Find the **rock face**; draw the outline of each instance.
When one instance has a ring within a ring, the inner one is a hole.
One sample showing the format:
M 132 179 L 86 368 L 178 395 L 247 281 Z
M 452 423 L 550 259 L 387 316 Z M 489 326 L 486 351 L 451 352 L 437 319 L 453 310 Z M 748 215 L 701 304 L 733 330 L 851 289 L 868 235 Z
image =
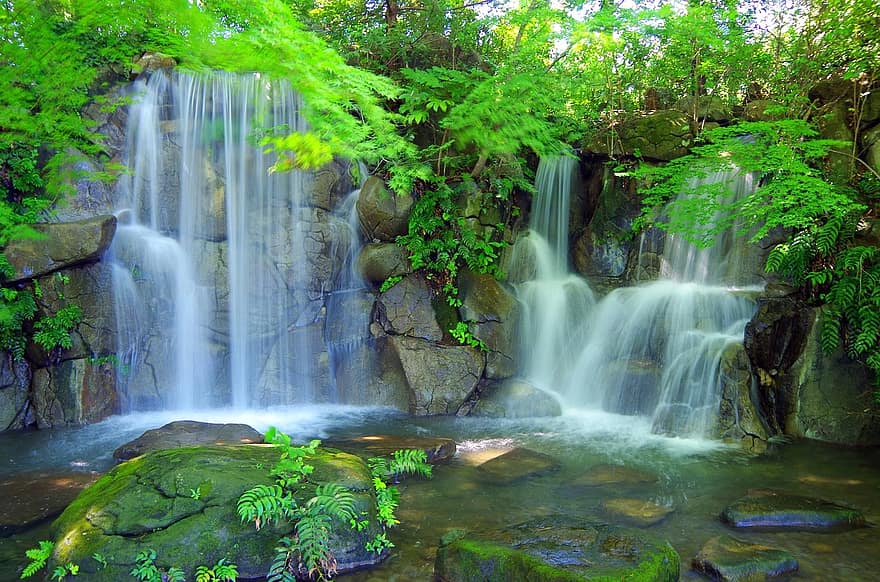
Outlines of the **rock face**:
M 602 501 L 602 509 L 608 514 L 636 526 L 645 527 L 659 523 L 675 510 L 671 507 L 640 499 L 624 498 L 613 498 Z
M 668 543 L 639 532 L 605 525 L 585 523 L 563 516 L 552 516 L 520 524 L 482 539 L 467 537 L 441 542 L 435 564 L 435 575 L 441 582 L 507 582 L 511 581 L 560 582 L 637 580 L 641 582 L 673 582 L 679 579 L 679 556 Z
M 462 320 L 469 322 L 469 328 L 474 337 L 484 342 L 489 351 L 487 355 L 485 375 L 490 379 L 501 379 L 513 376 L 517 371 L 518 336 L 521 306 L 511 291 L 496 280 L 492 275 L 468 273 L 462 274 L 460 283 L 462 303 L 460 311 Z
M 661 110 L 624 120 L 618 128 L 618 140 L 594 141 L 586 145 L 586 150 L 595 153 L 614 155 L 636 155 L 653 160 L 668 161 L 686 154 L 692 138 L 690 119 L 686 114 L 675 110 Z
M 32 226 L 42 238 L 10 241 L 4 248 L 4 254 L 16 272 L 4 282 L 7 284 L 37 278 L 56 271 L 80 264 L 97 261 L 110 245 L 116 228 L 116 218 L 111 215 L 96 217 L 75 222 L 63 223 L 41 223 Z
M 725 582 L 760 581 L 795 573 L 799 566 L 797 560 L 788 552 L 761 544 L 743 541 L 726 535 L 711 538 L 692 561 L 692 569 L 705 574 L 713 579 Z
M 237 565 L 240 578 L 246 579 L 264 576 L 268 570 L 279 538 L 291 530 L 290 524 L 265 526 L 258 531 L 251 523 L 242 524 L 236 513 L 237 499 L 244 491 L 258 484 L 274 484 L 267 470 L 279 460 L 280 450 L 274 447 L 245 445 L 221 447 L 199 447 L 154 452 L 121 464 L 80 495 L 53 524 L 57 543 L 49 566 L 71 562 L 81 564 L 81 574 L 96 582 L 123 580 L 133 567 L 138 553 L 148 549 L 155 550 L 157 567 L 181 567 L 190 579 L 198 565 L 212 565 L 222 558 Z M 375 499 L 372 493 L 369 469 L 359 458 L 343 453 L 323 450 L 309 461 L 316 467 L 310 481 L 339 483 L 354 493 L 358 509 L 375 516 Z M 358 533 L 346 524 L 334 524 L 331 545 L 340 572 L 378 562 L 380 557 L 365 550 L 364 545 L 378 530 L 375 524 Z M 103 553 L 109 564 L 103 569 L 90 557 L 96 552 Z M 307 498 L 314 491 L 305 486 Z
M 555 397 L 535 387 L 526 381 L 518 378 L 512 378 L 504 381 L 499 385 L 486 387 L 481 392 L 480 399 L 471 411 L 471 415 L 499 418 L 519 418 L 560 416 L 562 412 L 560 403 Z
M 753 394 L 755 388 L 749 360 L 744 344 L 736 343 L 728 346 L 722 354 L 720 364 L 721 385 L 722 389 L 718 420 L 718 436 L 723 439 L 740 443 L 745 449 L 756 452 L 764 452 L 769 438 L 769 432 L 756 404 L 757 396 Z
M 742 497 L 724 509 L 721 515 L 721 521 L 735 528 L 754 528 L 790 530 L 844 530 L 866 526 L 865 516 L 858 510 L 820 499 L 799 496 L 769 491 L 762 491 Z
M 159 428 L 149 430 L 137 438 L 118 447 L 113 453 L 113 458 L 119 461 L 128 460 L 152 451 L 206 445 L 220 445 L 259 444 L 263 442 L 263 436 L 250 426 L 242 424 L 218 424 L 187 420 L 170 422 Z
M 380 308 L 379 320 L 387 334 L 394 335 L 401 335 L 433 341 L 439 341 L 443 339 L 443 331 L 437 321 L 437 317 L 431 302 L 431 293 L 423 277 L 415 274 L 407 276 L 380 296 Z
M 395 243 L 371 243 L 363 247 L 357 261 L 358 271 L 365 280 L 377 287 L 390 277 L 395 276 L 403 276 L 412 272 L 407 251 Z
M 383 181 L 379 178 L 371 176 L 366 180 L 361 189 L 357 204 L 357 210 L 361 225 L 365 232 L 369 241 L 378 242 L 393 242 L 397 236 L 408 233 L 408 225 L 409 213 L 414 201 L 412 197 L 407 195 L 403 196 L 392 193 L 385 188 Z

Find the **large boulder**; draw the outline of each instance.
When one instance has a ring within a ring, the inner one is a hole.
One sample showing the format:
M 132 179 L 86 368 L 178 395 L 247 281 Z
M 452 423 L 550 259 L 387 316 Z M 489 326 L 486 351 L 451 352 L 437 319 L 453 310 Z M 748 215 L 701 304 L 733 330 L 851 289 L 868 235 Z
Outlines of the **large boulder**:
M 411 195 L 401 195 L 388 191 L 380 178 L 371 175 L 366 181 L 361 188 L 357 203 L 357 211 L 360 222 L 368 240 L 374 242 L 392 242 L 399 236 L 407 233 L 409 216 L 414 201 Z
M 278 447 L 243 445 L 238 446 L 184 448 L 153 452 L 121 464 L 79 495 L 53 524 L 56 543 L 49 567 L 73 562 L 80 565 L 82 575 L 94 582 L 113 582 L 127 578 L 140 551 L 153 550 L 156 554 L 155 564 L 161 568 L 178 567 L 191 579 L 198 565 L 214 565 L 221 558 L 237 565 L 240 579 L 264 577 L 274 557 L 279 538 L 291 532 L 291 523 L 265 524 L 258 530 L 250 523 L 242 523 L 235 510 L 240 494 L 254 486 L 275 484 L 268 470 L 279 460 L 281 451 Z M 340 573 L 378 562 L 382 556 L 366 551 L 363 545 L 378 532 L 375 501 L 368 467 L 360 458 L 345 453 L 324 449 L 308 461 L 316 468 L 297 497 L 301 504 L 314 493 L 314 483 L 338 483 L 354 493 L 357 509 L 371 517 L 369 526 L 360 532 L 350 529 L 349 524 L 334 523 L 330 544 Z M 90 557 L 97 551 L 109 562 L 103 567 Z
M 727 122 L 731 120 L 733 115 L 730 106 L 720 97 L 708 95 L 702 95 L 695 97 L 691 96 L 680 99 L 675 105 L 675 109 L 701 120 L 705 120 L 715 122 Z
M 403 336 L 392 336 L 391 343 L 399 358 L 412 394 L 410 413 L 417 415 L 456 414 L 471 396 L 483 374 L 484 365 L 482 353 L 472 347 L 441 345 L 415 338 Z
M 441 582 L 507 582 L 512 581 L 549 582 L 578 582 L 583 581 L 606 582 L 625 580 L 637 580 L 641 582 L 675 582 L 679 581 L 680 559 L 669 543 L 644 533 L 608 525 L 587 523 L 567 516 L 550 516 L 522 523 L 502 531 L 477 538 L 469 536 L 447 536 L 438 550 L 435 565 L 435 576 Z
M 16 359 L 10 352 L 0 351 L 0 430 L 6 430 L 24 428 L 33 420 L 29 418 L 28 394 L 31 383 L 32 373 L 31 368 L 24 359 Z
M 370 243 L 363 247 L 357 259 L 357 270 L 366 281 L 378 287 L 388 278 L 394 276 L 403 276 L 413 272 L 407 252 L 403 247 L 393 243 Z
M 863 134 L 862 139 L 864 146 L 867 152 L 863 158 L 874 171 L 880 173 L 880 124 Z
M 444 333 L 439 324 L 432 302 L 431 292 L 422 276 L 417 274 L 407 276 L 382 294 L 379 299 L 379 321 L 386 333 L 393 335 L 404 335 L 410 337 L 433 341 L 439 341 L 443 339 Z
M 684 113 L 674 110 L 661 110 L 627 119 L 619 125 L 615 136 L 600 136 L 586 145 L 585 149 L 590 152 L 611 155 L 637 155 L 644 158 L 663 161 L 668 161 L 687 154 L 692 137 L 690 118 Z
M 348 160 L 336 159 L 316 170 L 306 185 L 305 197 L 308 205 L 320 208 L 331 213 L 340 206 L 340 202 L 354 189 L 351 173 L 352 162 Z
M 519 418 L 561 416 L 562 412 L 559 400 L 552 395 L 519 378 L 510 378 L 497 385 L 484 386 L 481 390 L 480 399 L 471 411 L 470 415 L 500 418 Z
M 754 528 L 776 530 L 836 531 L 867 526 L 865 515 L 856 509 L 821 499 L 801 496 L 766 490 L 760 490 L 745 496 L 728 505 L 721 513 L 721 521 L 735 528 Z
M 786 551 L 759 543 L 745 541 L 726 535 L 713 537 L 706 543 L 692 562 L 693 569 L 721 582 L 738 582 L 766 580 L 795 573 L 798 569 L 799 565 L 796 559 Z
M 36 278 L 66 268 L 91 262 L 97 261 L 107 249 L 112 241 L 116 227 L 116 218 L 110 214 L 74 222 L 60 223 L 40 223 L 32 226 L 40 234 L 39 238 L 11 240 L 2 251 L 14 269 L 14 274 L 4 282 L 8 284 Z
M 579 233 L 572 248 L 572 259 L 575 269 L 581 274 L 587 277 L 621 277 L 627 269 L 628 259 L 633 247 L 630 235 L 633 221 L 642 212 L 638 195 L 629 185 L 609 176 L 599 195 L 589 225 Z
M 462 303 L 460 310 L 462 319 L 468 322 L 471 333 L 485 344 L 488 350 L 486 365 L 486 377 L 490 379 L 501 379 L 511 377 L 517 373 L 518 327 L 521 315 L 521 306 L 511 291 L 500 283 L 491 275 L 466 272 L 461 275 L 460 287 Z
M 40 368 L 34 371 L 32 394 L 32 405 L 36 423 L 39 428 L 45 428 L 92 423 L 97 422 L 121 411 L 116 388 L 116 371 L 110 362 L 103 362 L 87 359 L 75 359 L 62 362 L 52 368 Z
M 263 442 L 263 436 L 250 426 L 236 423 L 219 424 L 188 420 L 174 421 L 156 429 L 150 429 L 137 438 L 118 447 L 113 453 L 113 458 L 119 461 L 128 460 L 152 451 L 206 445 L 258 444 Z
M 718 436 L 722 439 L 739 443 L 747 450 L 755 452 L 763 452 L 766 448 L 769 437 L 769 432 L 756 404 L 758 395 L 753 395 L 754 384 L 748 356 L 742 343 L 737 342 L 727 346 L 722 353 L 720 363 L 721 397 L 718 419 Z

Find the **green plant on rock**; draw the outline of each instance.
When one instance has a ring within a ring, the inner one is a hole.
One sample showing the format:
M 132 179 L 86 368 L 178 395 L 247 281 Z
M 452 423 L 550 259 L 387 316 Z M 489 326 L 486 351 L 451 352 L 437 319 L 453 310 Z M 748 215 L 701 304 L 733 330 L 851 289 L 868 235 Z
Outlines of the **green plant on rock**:
M 198 582 L 236 582 L 238 574 L 237 568 L 235 564 L 227 563 L 225 559 L 221 559 L 211 568 L 203 565 L 197 567 L 195 581 Z
M 484 342 L 476 337 L 471 333 L 467 322 L 458 322 L 454 328 L 449 330 L 450 334 L 461 344 L 477 348 L 483 352 L 487 352 L 488 348 Z
M 68 563 L 66 564 L 57 566 L 53 571 L 51 576 L 51 580 L 56 580 L 61 581 L 65 580 L 69 577 L 73 577 L 79 575 L 79 565 L 72 563 Z
M 141 552 L 136 556 L 135 563 L 135 567 L 130 571 L 130 575 L 141 582 L 184 582 L 185 578 L 185 573 L 179 568 L 170 566 L 167 570 L 159 568 L 155 563 L 157 555 L 155 550 L 149 549 Z
M 32 576 L 45 566 L 54 549 L 54 542 L 46 540 L 38 542 L 38 547 L 26 550 L 25 555 L 30 561 L 23 570 L 20 577 L 22 579 L 28 578 Z

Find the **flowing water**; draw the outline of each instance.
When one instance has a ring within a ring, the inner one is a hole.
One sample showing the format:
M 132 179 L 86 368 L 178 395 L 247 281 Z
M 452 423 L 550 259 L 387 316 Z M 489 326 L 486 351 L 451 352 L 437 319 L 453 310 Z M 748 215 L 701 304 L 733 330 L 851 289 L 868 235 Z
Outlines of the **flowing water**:
M 861 509 L 874 524 L 880 519 L 880 450 L 848 449 L 807 442 L 779 446 L 766 456 L 750 458 L 736 449 L 703 439 L 672 438 L 652 433 L 650 419 L 599 412 L 572 412 L 561 417 L 515 421 L 448 417 L 410 418 L 388 409 L 329 406 L 269 408 L 256 411 L 217 411 L 186 417 L 215 422 L 246 422 L 262 431 L 272 424 L 304 441 L 313 437 L 330 441 L 355 435 L 380 434 L 450 437 L 458 441 L 458 453 L 449 464 L 437 466 L 432 480 L 408 479 L 401 484 L 400 525 L 389 533 L 396 546 L 387 560 L 374 569 L 342 576 L 338 580 L 354 582 L 429 581 L 439 537 L 453 528 L 464 528 L 479 534 L 544 515 L 560 513 L 617 524 L 620 519 L 602 512 L 602 501 L 627 496 L 651 501 L 674 509 L 665 520 L 645 530 L 669 540 L 682 557 L 682 580 L 704 579 L 687 569 L 689 561 L 709 538 L 725 533 L 789 550 L 800 561 L 800 571 L 793 580 L 839 582 L 870 581 L 880 569 L 880 539 L 872 528 L 836 533 L 787 532 L 783 533 L 733 532 L 717 519 L 721 509 L 751 489 L 770 488 L 847 503 Z M 0 481 L 14 474 L 52 466 L 57 470 L 104 471 L 111 465 L 110 453 L 116 446 L 152 428 L 181 417 L 170 412 L 115 417 L 95 425 L 72 429 L 0 435 Z M 483 478 L 478 465 L 518 445 L 555 456 L 562 464 L 558 472 L 505 485 L 495 484 Z M 591 466 L 604 463 L 623 465 L 657 475 L 656 483 L 586 487 L 576 482 Z M 14 570 L 24 565 L 24 551 L 49 535 L 44 526 L 0 541 L 0 582 L 15 580 Z

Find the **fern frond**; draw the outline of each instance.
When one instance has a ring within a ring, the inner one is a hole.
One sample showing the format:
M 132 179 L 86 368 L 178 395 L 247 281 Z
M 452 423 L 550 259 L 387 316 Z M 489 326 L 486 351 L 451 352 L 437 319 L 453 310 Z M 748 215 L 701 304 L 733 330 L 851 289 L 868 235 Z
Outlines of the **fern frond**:
M 319 506 L 321 510 L 332 517 L 339 519 L 346 522 L 356 517 L 357 513 L 353 494 L 347 488 L 335 483 L 326 483 L 316 487 L 315 495 L 305 504 L 309 508 Z
M 840 314 L 831 310 L 829 310 L 824 313 L 820 338 L 822 350 L 827 354 L 834 352 L 840 344 L 840 329 L 841 321 Z
M 418 475 L 429 478 L 432 476 L 432 466 L 427 463 L 427 455 L 425 451 L 421 449 L 404 449 L 394 451 L 393 458 L 389 464 L 389 470 L 392 475 L 398 475 L 407 474 Z
M 295 506 L 292 496 L 277 485 L 257 485 L 242 494 L 237 502 L 237 512 L 242 522 L 254 521 L 258 530 L 264 524 L 285 519 L 289 516 L 291 511 Z

